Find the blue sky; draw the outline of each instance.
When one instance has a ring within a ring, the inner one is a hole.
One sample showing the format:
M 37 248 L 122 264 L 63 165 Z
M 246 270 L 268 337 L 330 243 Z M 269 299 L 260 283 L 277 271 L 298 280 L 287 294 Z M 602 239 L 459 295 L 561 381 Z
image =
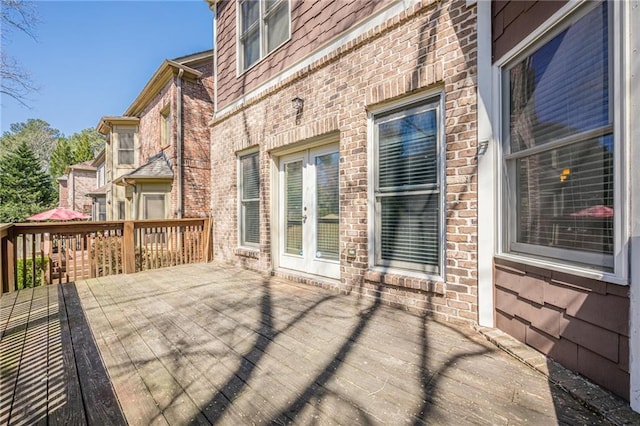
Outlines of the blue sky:
M 41 118 L 68 136 L 85 128 L 94 127 L 102 116 L 122 114 L 165 58 L 173 58 L 212 48 L 212 14 L 204 0 L 183 0 L 177 1 L 40 1 L 36 3 L 40 21 L 36 29 L 37 41 L 17 32 L 12 32 L 10 42 L 1 47 L 16 59 L 30 74 L 39 91 L 30 95 L 30 110 L 4 95 L 1 100 L 1 130 L 7 132 L 11 123 L 25 121 L 29 118 Z

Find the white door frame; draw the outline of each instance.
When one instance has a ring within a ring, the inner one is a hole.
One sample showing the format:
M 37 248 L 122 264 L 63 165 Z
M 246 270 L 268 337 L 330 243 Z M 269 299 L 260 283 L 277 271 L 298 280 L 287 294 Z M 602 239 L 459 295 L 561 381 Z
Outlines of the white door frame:
M 339 143 L 332 143 L 311 147 L 307 147 L 296 152 L 280 156 L 274 160 L 275 171 L 273 182 L 276 190 L 274 196 L 274 211 L 272 223 L 274 227 L 273 243 L 273 252 L 274 264 L 281 268 L 293 270 L 304 275 L 308 274 L 333 279 L 339 279 L 340 273 L 340 259 L 324 259 L 315 252 L 317 231 L 316 227 L 316 187 L 315 158 L 330 153 L 339 153 Z M 302 242 L 303 246 L 302 255 L 284 253 L 285 241 L 285 202 L 284 177 L 285 165 L 293 163 L 298 161 L 302 161 L 303 197 L 303 214 L 306 218 L 302 230 Z

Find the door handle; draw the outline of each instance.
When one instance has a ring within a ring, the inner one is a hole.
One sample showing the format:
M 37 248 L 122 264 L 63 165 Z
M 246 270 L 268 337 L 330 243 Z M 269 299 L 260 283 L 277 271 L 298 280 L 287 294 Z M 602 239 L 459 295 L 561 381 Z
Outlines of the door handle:
M 302 218 L 302 222 L 305 223 L 307 218 L 307 215 L 303 215 Z

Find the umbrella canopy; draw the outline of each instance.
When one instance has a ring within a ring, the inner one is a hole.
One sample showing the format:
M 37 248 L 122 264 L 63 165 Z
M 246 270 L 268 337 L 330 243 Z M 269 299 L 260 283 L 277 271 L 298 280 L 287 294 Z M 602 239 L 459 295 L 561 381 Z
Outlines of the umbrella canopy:
M 60 221 L 79 220 L 88 219 L 91 217 L 86 214 L 72 210 L 60 207 L 58 207 L 34 215 L 27 218 L 27 220 L 34 221 Z
M 601 218 L 606 218 L 613 217 L 614 213 L 613 208 L 602 205 L 596 205 L 578 211 L 570 214 L 570 216 L 578 217 Z

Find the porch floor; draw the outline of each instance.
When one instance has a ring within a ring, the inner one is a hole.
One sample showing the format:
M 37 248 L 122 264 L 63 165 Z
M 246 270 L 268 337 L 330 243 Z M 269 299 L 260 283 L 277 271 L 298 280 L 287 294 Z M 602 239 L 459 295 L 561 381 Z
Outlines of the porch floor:
M 496 348 L 477 333 L 351 295 L 345 295 L 215 263 L 176 267 L 19 291 L 2 297 L 0 323 L 0 424 L 214 424 L 499 424 L 600 424 L 602 420 L 541 375 Z

